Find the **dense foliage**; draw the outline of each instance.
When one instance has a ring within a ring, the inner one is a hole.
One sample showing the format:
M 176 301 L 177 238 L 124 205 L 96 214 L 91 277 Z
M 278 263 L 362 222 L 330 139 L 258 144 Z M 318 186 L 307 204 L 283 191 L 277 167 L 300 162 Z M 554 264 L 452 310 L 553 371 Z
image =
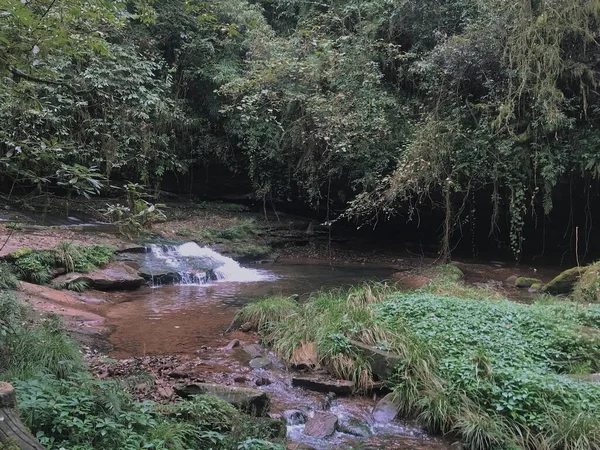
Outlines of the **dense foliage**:
M 353 380 L 357 388 L 368 387 L 372 382 L 371 365 L 351 341 L 358 341 L 401 355 L 401 361 L 389 380 L 402 416 L 417 418 L 429 431 L 456 434 L 471 449 L 509 448 L 562 449 L 594 449 L 600 445 L 600 424 L 597 412 L 600 407 L 600 384 L 585 379 L 586 375 L 600 370 L 600 307 L 567 302 L 541 301 L 532 305 L 524 305 L 504 300 L 485 299 L 485 291 L 459 285 L 445 277 L 418 291 L 403 294 L 381 286 L 357 288 L 351 290 L 315 293 L 309 301 L 300 305 L 286 298 L 272 298 L 244 307 L 239 316 L 258 326 L 265 341 L 290 364 L 323 365 L 336 376 Z
M 98 381 L 87 371 L 78 345 L 67 336 L 57 316 L 49 316 L 37 325 L 28 323 L 28 310 L 18 302 L 12 292 L 3 290 L 0 293 L 0 380 L 14 383 L 19 401 L 19 412 L 24 422 L 48 450 L 65 448 L 74 450 L 103 449 L 175 449 L 186 450 L 192 448 L 228 450 L 282 450 L 284 446 L 273 441 L 281 440 L 268 420 L 245 416 L 230 405 L 212 396 L 204 395 L 166 405 L 150 401 L 136 402 L 126 388 L 141 382 L 152 383 L 152 376 L 141 374 L 136 377 L 119 381 Z
M 600 164 L 596 59 L 600 4 L 598 0 L 495 1 L 491 0 L 436 0 L 393 2 L 386 0 L 305 2 L 296 0 L 202 2 L 194 0 L 171 0 L 158 2 L 6 0 L 0 8 L 0 152 L 5 189 L 30 188 L 72 195 L 90 195 L 110 188 L 110 180 L 129 180 L 157 188 L 166 176 L 191 183 L 210 165 L 220 164 L 249 181 L 257 197 L 266 201 L 301 201 L 326 209 L 329 220 L 343 212 L 360 220 L 406 212 L 409 219 L 430 207 L 441 212 L 443 255 L 450 253 L 453 234 L 483 230 L 519 257 L 526 225 L 541 227 L 557 202 L 571 211 L 565 236 L 581 228 L 582 251 L 588 248 Z M 584 199 L 569 207 L 573 198 Z

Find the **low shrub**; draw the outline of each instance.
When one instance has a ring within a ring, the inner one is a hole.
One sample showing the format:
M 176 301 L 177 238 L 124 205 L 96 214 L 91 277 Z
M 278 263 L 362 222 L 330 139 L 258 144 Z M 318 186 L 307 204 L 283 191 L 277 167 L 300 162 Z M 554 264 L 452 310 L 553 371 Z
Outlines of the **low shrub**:
M 11 258 L 14 262 L 15 271 L 21 279 L 39 284 L 45 284 L 51 280 L 57 272 L 89 272 L 106 265 L 113 259 L 115 250 L 112 246 L 97 244 L 88 246 L 82 245 L 75 245 L 69 242 L 62 242 L 53 250 L 35 250 L 27 249 L 12 254 Z

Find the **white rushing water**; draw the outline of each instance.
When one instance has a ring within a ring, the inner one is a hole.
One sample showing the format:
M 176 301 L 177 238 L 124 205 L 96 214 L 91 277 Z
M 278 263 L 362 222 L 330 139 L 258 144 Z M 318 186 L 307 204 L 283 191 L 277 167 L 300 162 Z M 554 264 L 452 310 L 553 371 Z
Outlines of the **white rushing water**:
M 157 273 L 168 271 L 179 273 L 180 279 L 179 284 L 205 284 L 213 282 L 236 282 L 241 283 L 274 280 L 275 276 L 266 271 L 242 267 L 239 263 L 231 258 L 222 255 L 207 247 L 202 247 L 192 241 L 178 246 L 154 244 L 149 246 L 150 251 L 146 258 L 147 266 Z

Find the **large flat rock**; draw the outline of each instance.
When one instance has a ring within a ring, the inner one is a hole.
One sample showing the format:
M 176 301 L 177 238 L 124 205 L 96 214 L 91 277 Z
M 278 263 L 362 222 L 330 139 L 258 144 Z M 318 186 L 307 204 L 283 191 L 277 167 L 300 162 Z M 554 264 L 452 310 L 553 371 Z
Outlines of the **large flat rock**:
M 75 272 L 60 276 L 54 279 L 53 283 L 57 284 L 77 282 L 84 282 L 88 284 L 90 288 L 101 290 L 128 290 L 140 288 L 144 283 L 144 279 L 140 276 L 135 268 L 124 262 L 118 261 L 111 263 L 102 269 L 98 269 L 88 273 L 81 273 Z
M 292 378 L 292 386 L 305 388 L 314 391 L 327 393 L 331 392 L 340 395 L 348 395 L 352 393 L 354 385 L 352 381 L 334 379 L 321 377 L 309 376 L 304 377 L 296 376 Z
M 238 409 L 252 415 L 260 417 L 264 417 L 268 415 L 270 404 L 270 398 L 267 393 L 257 389 L 237 387 L 208 383 L 190 383 L 186 384 L 179 384 L 174 387 L 175 392 L 180 396 L 186 398 L 194 395 L 211 394 L 231 404 Z

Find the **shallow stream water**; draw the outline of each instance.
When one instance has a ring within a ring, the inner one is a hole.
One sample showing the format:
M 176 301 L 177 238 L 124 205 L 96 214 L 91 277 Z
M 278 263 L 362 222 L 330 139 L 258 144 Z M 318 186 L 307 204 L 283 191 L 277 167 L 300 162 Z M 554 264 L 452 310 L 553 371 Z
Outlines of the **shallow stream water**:
M 288 264 L 272 263 L 240 268 L 254 270 L 257 281 L 250 281 L 251 275 L 240 282 L 223 279 L 205 284 L 186 284 L 145 287 L 136 291 L 111 294 L 113 303 L 108 311 L 108 320 L 113 330 L 110 339 L 115 348 L 111 356 L 118 359 L 136 356 L 185 355 L 198 361 L 210 380 L 233 384 L 233 379 L 241 374 L 248 374 L 247 357 L 242 350 L 227 352 L 222 350 L 234 336 L 248 343 L 257 341 L 257 335 L 237 332 L 224 335 L 239 308 L 248 303 L 264 297 L 279 294 L 287 295 L 298 294 L 301 301 L 317 290 L 344 287 L 367 281 L 382 281 L 392 274 L 392 270 L 368 267 L 333 267 L 324 265 Z M 280 413 L 288 409 L 300 409 L 308 413 L 326 408 L 341 419 L 348 418 L 357 419 L 369 428 L 373 436 L 367 439 L 341 433 L 326 439 L 312 439 L 303 433 L 304 425 L 288 425 L 288 436 L 292 441 L 304 443 L 318 449 L 344 449 L 359 445 L 363 448 L 402 449 L 438 449 L 447 448 L 445 443 L 428 437 L 414 424 L 395 423 L 377 426 L 370 415 L 378 399 L 359 396 L 337 398 L 324 407 L 325 395 L 291 386 L 291 374 L 270 354 L 274 364 L 272 369 L 253 371 L 253 377 L 263 373 L 271 381 L 270 385 L 259 387 L 272 395 L 272 413 Z

